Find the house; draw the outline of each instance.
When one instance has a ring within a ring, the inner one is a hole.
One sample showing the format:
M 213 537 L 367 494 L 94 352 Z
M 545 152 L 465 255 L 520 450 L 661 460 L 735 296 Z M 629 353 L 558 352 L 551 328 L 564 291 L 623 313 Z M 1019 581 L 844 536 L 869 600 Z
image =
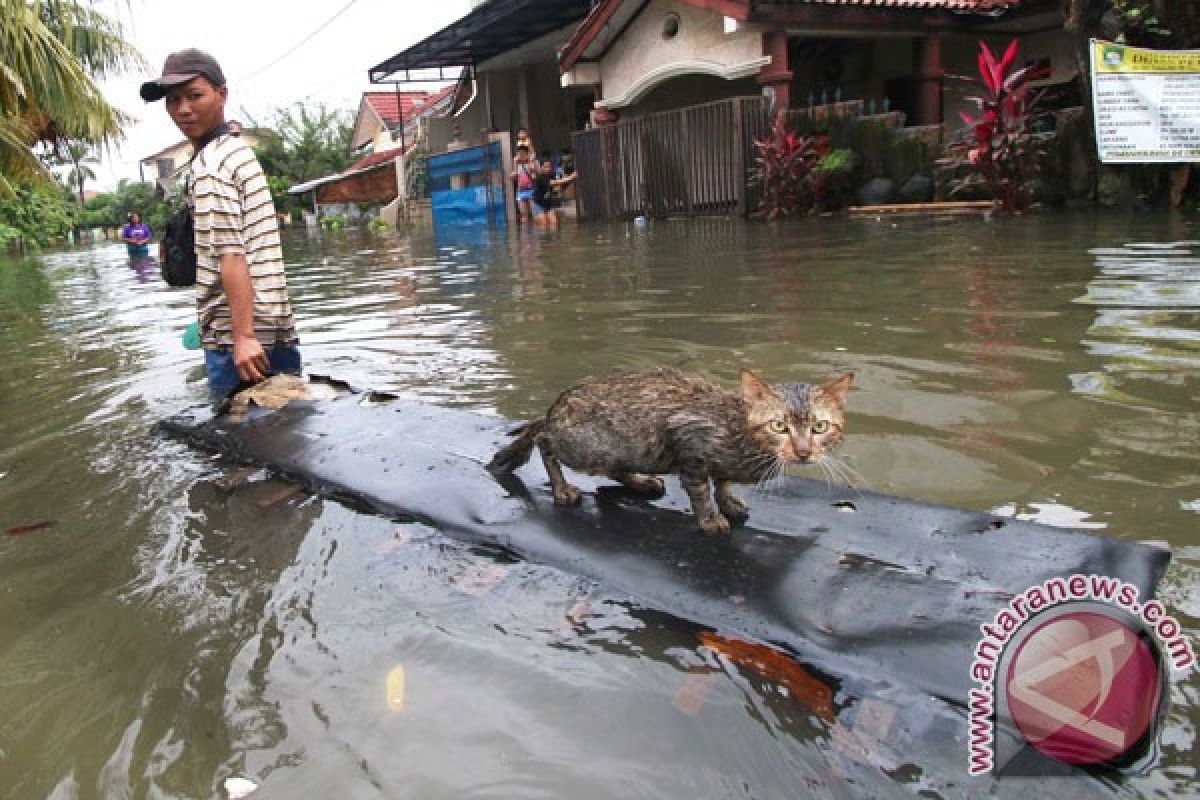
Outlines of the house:
M 568 40 L 591 9 L 593 0 L 486 0 L 456 22 L 371 68 L 368 75 L 373 84 L 402 83 L 450 77 L 459 81 L 451 117 L 430 126 L 431 151 L 436 153 L 457 137 L 469 144 L 480 144 L 494 131 L 515 133 L 521 127 L 527 128 L 538 151 L 549 155 L 569 148 L 571 133 L 586 125 L 594 98 L 591 88 L 565 89 L 559 84 L 558 49 Z
M 181 170 L 191 158 L 193 153 L 193 146 L 189 140 L 183 139 L 139 161 L 139 172 L 142 182 L 150 181 L 155 183 L 161 191 L 168 192 L 172 190 Z M 228 125 L 239 130 L 242 137 L 253 147 L 259 144 L 262 135 L 255 129 L 245 127 L 235 120 L 230 120 Z
M 1076 75 L 1072 43 L 1063 29 L 1062 3 L 1050 0 L 756 0 L 600 0 L 562 49 L 560 61 L 563 87 L 592 89 L 595 94 L 592 116 L 597 125 L 736 96 L 764 95 L 772 109 L 800 108 L 841 100 L 860 100 L 903 112 L 910 126 L 957 124 L 959 101 L 946 93 L 947 74 L 975 75 L 979 38 L 1002 47 L 1013 36 L 1021 37 L 1023 59 L 1055 68 L 1055 82 L 1067 83 Z
M 351 145 L 356 151 L 364 150 L 374 153 L 395 149 L 404 137 L 406 127 L 414 121 L 447 110 L 441 106 L 456 89 L 453 85 L 435 92 L 423 91 L 382 91 L 364 92 L 356 115 Z
M 418 149 L 427 149 L 429 122 L 448 114 L 457 87 L 452 85 L 436 91 L 380 92 L 365 92 L 361 98 L 353 129 L 352 146 L 361 157 L 343 171 L 295 185 L 288 190 L 290 194 L 312 193 L 313 214 L 341 214 L 352 218 L 362 216 L 364 209 L 378 209 L 385 218 L 394 223 L 408 193 L 410 180 L 404 157 Z
M 1080 105 L 1073 42 L 1064 31 L 1061 3 L 1051 0 L 600 0 L 560 49 L 561 84 L 571 91 L 592 91 L 591 129 L 574 134 L 581 215 L 591 217 L 709 213 L 748 213 L 756 203 L 748 186 L 756 155 L 754 141 L 763 137 L 771 119 L 782 111 L 816 141 L 833 139 L 829 128 L 865 118 L 892 133 L 885 136 L 915 155 L 899 167 L 886 163 L 892 156 L 871 155 L 872 169 L 894 171 L 884 195 L 918 177 L 907 194 L 928 197 L 934 189 L 932 162 L 948 133 L 961 127 L 962 93 L 950 90 L 950 75 L 977 75 L 978 41 L 1003 49 L 1014 36 L 1021 40 L 1023 61 L 1054 68 L 1054 102 L 1061 106 Z

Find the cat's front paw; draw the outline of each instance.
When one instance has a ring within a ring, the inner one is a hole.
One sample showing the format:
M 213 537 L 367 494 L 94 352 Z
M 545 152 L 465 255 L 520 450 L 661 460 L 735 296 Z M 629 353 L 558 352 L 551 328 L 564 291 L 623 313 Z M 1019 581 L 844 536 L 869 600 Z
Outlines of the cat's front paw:
M 714 513 L 701 517 L 698 521 L 699 525 L 702 531 L 709 534 L 721 534 L 728 535 L 731 531 L 731 526 L 729 521 L 725 516 L 720 513 Z
M 581 490 L 570 484 L 554 489 L 554 501 L 556 505 L 565 506 L 575 506 L 580 504 L 582 500 L 582 494 Z
M 728 518 L 737 522 L 745 521 L 749 516 L 749 509 L 746 503 L 739 498 L 733 495 L 727 495 L 723 497 L 718 496 L 717 500 L 717 504 L 722 514 Z

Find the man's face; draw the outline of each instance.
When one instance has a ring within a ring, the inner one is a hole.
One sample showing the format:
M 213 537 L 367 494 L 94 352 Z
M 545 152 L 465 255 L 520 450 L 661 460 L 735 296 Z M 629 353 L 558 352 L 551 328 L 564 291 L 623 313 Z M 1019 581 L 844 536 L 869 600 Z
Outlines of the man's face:
M 224 108 L 227 95 L 227 87 L 214 87 L 204 76 L 198 76 L 187 83 L 173 88 L 167 93 L 165 101 L 168 114 L 180 130 L 188 139 L 195 141 L 224 121 Z

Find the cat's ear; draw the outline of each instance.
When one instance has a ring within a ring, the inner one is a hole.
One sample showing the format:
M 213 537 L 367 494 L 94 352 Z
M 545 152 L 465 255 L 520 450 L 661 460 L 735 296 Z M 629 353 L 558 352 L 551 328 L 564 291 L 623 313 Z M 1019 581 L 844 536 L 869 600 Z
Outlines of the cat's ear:
M 821 393 L 832 401 L 840 409 L 845 409 L 847 394 L 854 377 L 854 373 L 847 373 L 842 376 L 820 387 Z
M 755 406 L 776 395 L 774 390 L 764 381 L 748 369 L 742 369 L 740 375 L 743 397 L 748 406 Z

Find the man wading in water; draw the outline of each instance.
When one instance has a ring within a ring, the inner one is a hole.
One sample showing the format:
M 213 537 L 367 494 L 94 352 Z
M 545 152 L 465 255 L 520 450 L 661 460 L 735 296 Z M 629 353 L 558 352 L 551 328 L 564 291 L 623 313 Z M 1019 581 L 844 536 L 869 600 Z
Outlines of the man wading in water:
M 291 305 L 288 296 L 275 210 L 263 171 L 252 149 L 238 136 L 231 133 L 225 121 L 226 85 L 221 67 L 210 55 L 190 48 L 167 56 L 161 77 L 142 84 L 140 94 L 147 103 L 165 98 L 168 115 L 194 146 L 188 183 L 189 202 L 194 214 L 198 319 L 210 390 L 216 398 L 227 395 L 243 384 L 256 384 L 272 373 L 300 374 L 302 366 Z

